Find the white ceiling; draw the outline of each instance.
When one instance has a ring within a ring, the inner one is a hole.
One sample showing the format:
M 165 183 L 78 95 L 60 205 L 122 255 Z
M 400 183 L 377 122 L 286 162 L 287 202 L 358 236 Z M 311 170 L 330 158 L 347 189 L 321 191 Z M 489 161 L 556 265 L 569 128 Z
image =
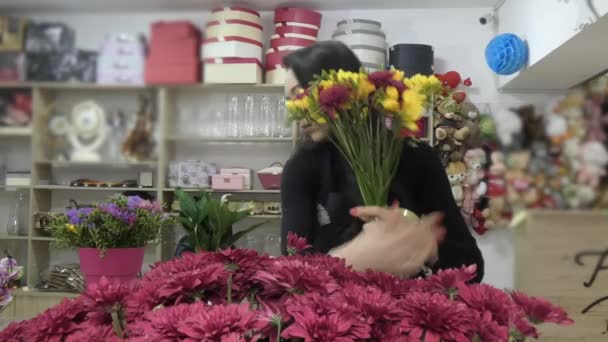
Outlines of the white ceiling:
M 270 10 L 282 5 L 299 6 L 323 10 L 379 9 L 414 8 L 468 8 L 493 7 L 499 0 L 299 0 L 246 0 L 242 1 L 218 0 L 0 0 L 0 12 L 89 12 L 93 11 L 98 12 L 149 11 L 179 11 L 206 10 L 231 3 L 243 5 L 263 11 Z

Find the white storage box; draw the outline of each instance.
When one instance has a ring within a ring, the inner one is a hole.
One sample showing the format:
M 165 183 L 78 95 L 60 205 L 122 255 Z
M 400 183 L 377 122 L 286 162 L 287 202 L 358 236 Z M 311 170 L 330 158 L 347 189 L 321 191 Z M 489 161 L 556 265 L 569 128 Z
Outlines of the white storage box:
M 97 65 L 98 73 L 102 74 L 105 73 L 110 73 L 114 71 L 121 71 L 138 72 L 142 73 L 144 69 L 145 59 L 141 56 L 115 56 L 113 57 L 103 57 L 99 59 Z
M 261 42 L 263 41 L 263 29 L 261 25 L 251 22 L 235 19 L 224 21 L 212 21 L 207 24 L 206 31 L 206 37 L 207 39 L 224 37 L 237 36 Z
M 205 59 L 203 69 L 203 83 L 234 83 L 238 84 L 251 83 L 262 83 L 262 65 L 259 59 L 251 58 L 217 58 L 215 59 Z
M 217 169 L 215 165 L 195 160 L 189 160 L 191 161 L 179 162 L 177 163 L 178 167 L 178 173 L 177 186 L 185 188 L 209 188 L 211 185 L 211 176 L 217 173 Z
M 219 173 L 220 175 L 225 176 L 227 175 L 242 176 L 244 180 L 243 187 L 243 189 L 252 189 L 253 187 L 252 178 L 253 180 L 253 170 L 244 168 L 222 168 Z
M 354 45 L 350 47 L 351 49 L 362 63 L 368 63 L 380 65 L 386 65 L 387 61 L 386 54 L 386 50 L 384 49 L 371 46 L 363 45 Z
M 279 66 L 271 67 L 267 66 L 265 76 L 265 83 L 270 84 L 285 84 L 286 77 L 286 73 L 287 69 L 283 68 L 285 67 Z
M 351 31 L 337 31 L 332 35 L 332 39 L 340 41 L 344 43 L 349 46 L 358 45 L 366 45 L 380 48 L 385 49 L 387 48 L 386 37 L 384 33 L 375 31 L 365 30 L 355 30 Z
M 139 71 L 116 71 L 105 73 L 98 73 L 96 81 L 98 84 L 115 85 L 143 85 L 145 82 L 144 74 L 143 70 Z
M 258 41 L 241 37 L 224 37 L 219 39 L 217 38 L 209 39 L 204 41 L 201 48 L 201 54 L 204 59 L 211 58 L 236 57 L 243 58 L 256 58 L 262 60 L 263 44 Z
M 143 36 L 135 35 L 128 33 L 120 33 L 118 34 L 114 34 L 107 36 L 99 53 L 99 57 L 110 56 L 145 56 L 145 42 Z
M 211 15 L 210 20 L 215 21 L 240 20 L 242 20 L 255 23 L 260 24 L 260 16 L 259 12 L 245 7 L 234 6 L 230 7 L 219 8 L 213 9 Z
M 344 20 L 338 21 L 337 28 L 340 31 L 365 30 L 376 31 L 381 32 L 381 23 L 376 21 L 365 19 L 348 19 Z

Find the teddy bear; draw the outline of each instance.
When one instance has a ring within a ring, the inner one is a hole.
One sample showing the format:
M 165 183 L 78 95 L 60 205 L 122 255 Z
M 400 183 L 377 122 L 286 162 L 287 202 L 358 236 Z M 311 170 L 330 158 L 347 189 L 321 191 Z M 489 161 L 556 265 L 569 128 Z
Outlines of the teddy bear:
M 503 147 L 507 150 L 516 150 L 521 149 L 522 133 L 523 126 L 520 117 L 513 111 L 509 109 L 504 109 L 496 112 L 494 115 L 494 119 L 498 138 Z
M 604 145 L 597 141 L 585 142 L 581 147 L 581 151 L 580 158 L 582 163 L 577 175 L 577 182 L 583 185 L 587 185 L 597 190 L 601 179 L 606 173 L 605 167 L 608 163 L 608 153 Z
M 446 172 L 450 183 L 453 196 L 458 206 L 461 206 L 464 197 L 463 188 L 463 182 L 465 178 L 466 170 L 466 165 L 462 162 L 450 162 L 446 168 Z
M 506 168 L 504 161 L 504 154 L 500 151 L 493 151 L 490 155 L 490 165 L 488 169 L 487 184 L 488 212 L 485 223 L 486 228 L 491 229 L 501 227 L 505 227 L 508 223 L 507 218 L 509 211 L 505 196 L 506 192 L 505 176 Z
M 446 166 L 450 162 L 455 162 L 462 161 L 463 155 L 462 151 L 464 144 L 464 140 L 468 137 L 469 131 L 468 127 L 455 128 L 454 126 L 440 126 L 435 128 L 435 136 L 434 147 L 439 152 L 443 165 Z
M 464 162 L 466 166 L 466 173 L 463 185 L 463 205 L 462 207 L 465 213 L 472 214 L 475 208 L 475 204 L 481 196 L 485 195 L 487 186 L 483 180 L 485 174 L 483 167 L 485 160 L 486 154 L 484 150 L 480 148 L 476 148 L 467 151 L 464 156 Z
M 513 152 L 509 154 L 507 163 L 508 169 L 505 174 L 507 193 L 507 199 L 511 205 L 518 208 L 525 207 L 527 200 L 526 195 L 530 196 L 529 191 L 531 187 L 531 180 L 527 172 L 528 165 L 530 160 L 530 152 L 523 150 L 521 151 Z

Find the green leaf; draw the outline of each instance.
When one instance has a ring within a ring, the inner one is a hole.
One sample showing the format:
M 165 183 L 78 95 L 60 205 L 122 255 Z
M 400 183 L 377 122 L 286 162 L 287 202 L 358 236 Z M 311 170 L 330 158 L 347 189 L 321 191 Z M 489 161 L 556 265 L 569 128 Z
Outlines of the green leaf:
M 238 232 L 234 234 L 229 238 L 224 241 L 223 242 L 221 248 L 227 248 L 235 244 L 238 240 L 256 229 L 269 222 L 270 221 L 263 221 L 263 222 L 255 224 L 244 230 Z
M 199 222 L 199 215 L 196 204 L 195 200 L 188 194 L 180 189 L 176 189 L 175 193 L 180 203 L 181 213 L 185 216 L 191 218 L 193 222 Z

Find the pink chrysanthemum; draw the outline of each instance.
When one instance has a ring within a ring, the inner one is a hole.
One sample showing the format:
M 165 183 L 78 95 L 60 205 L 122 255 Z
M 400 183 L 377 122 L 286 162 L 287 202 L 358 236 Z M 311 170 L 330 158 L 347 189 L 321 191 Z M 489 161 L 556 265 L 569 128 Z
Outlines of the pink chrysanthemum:
M 487 311 L 484 313 L 475 320 L 475 328 L 476 334 L 480 341 L 485 342 L 504 342 L 508 341 L 509 335 L 509 326 L 507 325 L 505 326 L 501 325 L 494 320 L 490 312 Z
M 23 321 L 21 322 L 15 322 L 11 323 L 4 329 L 0 333 L 0 341 L 7 342 L 25 342 L 25 333 L 31 326 L 31 321 Z
M 268 296 L 282 296 L 288 293 L 297 293 L 316 292 L 324 295 L 332 293 L 337 290 L 338 286 L 327 270 L 314 266 L 300 260 L 287 258 L 277 260 L 268 266 L 267 270 L 260 271 L 254 276 L 254 280 L 261 285 L 263 295 Z
M 521 317 L 515 317 L 513 320 L 513 328 L 523 337 L 532 337 L 536 339 L 540 336 L 539 333 L 535 327 L 528 322 L 525 318 Z
M 474 330 L 473 324 L 474 314 L 464 303 L 452 301 L 442 294 L 421 292 L 412 292 L 402 301 L 405 319 L 400 323 L 403 331 L 409 334 L 410 338 L 421 339 L 424 335 L 424 341 L 429 342 L 438 342 L 441 340 L 461 342 L 470 342 L 469 337 Z
M 210 307 L 209 309 L 195 314 L 191 317 L 178 324 L 178 330 L 187 336 L 186 341 L 220 341 L 222 337 L 227 337 L 233 334 L 245 335 L 254 332 L 260 327 L 260 323 L 255 312 L 250 310 L 248 303 L 239 305 L 235 304 L 227 305 L 218 305 Z
M 179 331 L 178 327 L 180 323 L 202 312 L 212 308 L 201 302 L 196 302 L 191 304 L 181 304 L 169 307 L 159 309 L 146 313 L 142 320 L 131 326 L 129 332 L 131 336 L 140 336 L 145 337 L 150 341 L 156 341 L 173 342 L 181 341 L 188 336 Z
M 163 262 L 159 262 L 153 265 L 150 271 L 146 272 L 143 279 L 146 282 L 159 279 L 165 279 L 172 275 L 203 268 L 210 264 L 214 264 L 215 262 L 213 253 L 203 251 L 196 253 L 185 253 L 182 257 Z
M 370 286 L 365 287 L 353 284 L 347 284 L 343 290 L 346 303 L 353 307 L 357 310 L 356 316 L 358 316 L 370 325 L 372 330 L 371 334 L 372 339 L 379 341 L 383 341 L 397 338 L 400 334 L 398 327 L 400 321 L 404 319 L 404 312 L 399 307 L 398 302 L 389 294 L 382 291 L 376 287 Z
M 107 325 L 99 325 L 90 323 L 86 323 L 79 326 L 77 331 L 69 335 L 65 340 L 65 342 L 81 342 L 85 341 L 90 342 L 118 342 L 123 341 L 117 337 L 113 331 L 111 326 Z
M 250 288 L 253 284 L 250 280 L 258 270 L 263 270 L 270 262 L 269 256 L 260 256 L 255 250 L 239 249 L 225 249 L 213 255 L 214 261 L 224 265 L 227 272 L 231 273 L 232 277 L 231 285 L 232 295 L 235 301 L 241 301 L 249 292 Z
M 324 295 L 314 292 L 309 292 L 305 294 L 291 297 L 285 301 L 284 305 L 285 309 L 291 316 L 295 316 L 297 314 L 303 314 L 304 309 L 307 308 L 311 310 L 320 316 L 327 315 L 338 312 L 348 316 L 355 316 L 356 312 L 355 308 L 347 303 L 343 294 L 341 291 L 340 291 L 330 295 Z
M 297 259 L 314 266 L 328 271 L 331 277 L 332 277 L 339 283 L 352 282 L 361 283 L 361 275 L 357 272 L 353 271 L 351 267 L 347 267 L 344 259 L 337 258 L 324 254 L 313 254 L 315 255 L 296 256 Z
M 54 307 L 47 310 L 32 321 L 28 328 L 29 331 L 25 332 L 27 336 L 23 340 L 30 341 L 36 341 L 59 342 L 63 341 L 69 335 L 77 330 L 79 324 L 85 319 L 86 311 L 80 299 L 72 300 L 64 299 L 61 303 Z
M 123 307 L 126 307 L 126 300 L 137 288 L 137 282 L 130 283 L 112 282 L 103 276 L 98 282 L 89 286 L 87 290 L 83 295 L 83 304 L 88 312 L 87 317 L 96 324 L 110 324 L 112 320 L 111 315 L 112 310 L 122 310 Z
M 545 299 L 529 296 L 515 290 L 511 295 L 514 301 L 522 311 L 523 311 L 530 321 L 537 324 L 550 322 L 562 325 L 568 325 L 575 322 L 570 318 L 565 310 L 560 307 L 554 305 Z
M 289 232 L 287 238 L 288 239 L 287 244 L 287 253 L 292 256 L 302 252 L 312 247 L 311 246 L 305 238 L 299 236 L 293 232 Z
M 270 341 L 276 341 L 280 329 L 286 326 L 291 320 L 291 316 L 286 311 L 284 305 L 279 305 L 275 303 L 261 303 L 261 308 L 257 312 L 257 318 L 260 324 L 259 330 L 262 335 L 270 338 Z
M 294 322 L 282 333 L 282 337 L 288 339 L 303 339 L 307 342 L 349 342 L 368 339 L 370 338 L 370 329 L 368 325 L 360 321 L 357 317 L 350 315 L 346 315 L 339 312 L 332 313 L 325 315 L 320 315 L 309 307 L 305 307 L 302 311 L 294 315 Z
M 418 281 L 414 280 L 407 280 L 398 278 L 391 274 L 382 272 L 368 271 L 364 275 L 362 285 L 371 285 L 377 287 L 383 292 L 391 294 L 394 298 L 399 299 L 403 298 L 412 291 L 419 289 Z
M 211 298 L 219 292 L 222 292 L 226 285 L 227 275 L 224 265 L 217 263 L 208 265 L 203 268 L 174 274 L 164 280 L 158 289 L 159 303 L 168 303 L 177 304 L 190 301 L 194 298 L 200 297 L 206 300 Z
M 428 278 L 428 284 L 437 286 L 438 288 L 443 289 L 448 291 L 456 289 L 460 284 L 465 284 L 469 282 L 476 277 L 476 270 L 477 268 L 475 264 L 468 266 L 464 266 L 458 269 L 453 269 L 441 270 L 435 274 Z
M 465 285 L 461 283 L 458 287 L 458 299 L 466 304 L 474 310 L 478 311 L 480 315 L 485 315 L 486 312 L 491 314 L 492 320 L 496 321 L 499 325 L 508 327 L 513 313 L 517 309 L 513 304 L 510 298 L 506 293 L 488 285 L 480 284 Z

